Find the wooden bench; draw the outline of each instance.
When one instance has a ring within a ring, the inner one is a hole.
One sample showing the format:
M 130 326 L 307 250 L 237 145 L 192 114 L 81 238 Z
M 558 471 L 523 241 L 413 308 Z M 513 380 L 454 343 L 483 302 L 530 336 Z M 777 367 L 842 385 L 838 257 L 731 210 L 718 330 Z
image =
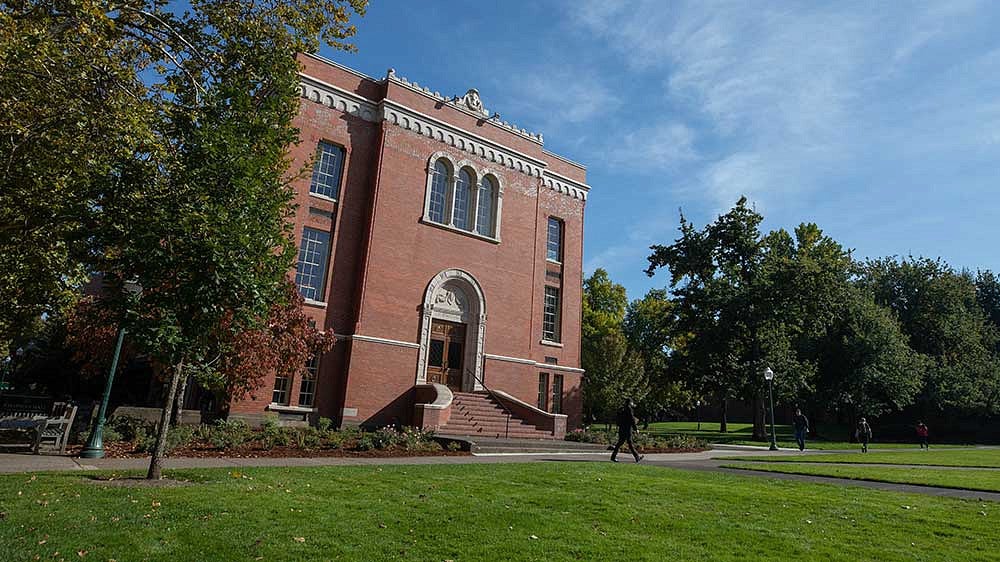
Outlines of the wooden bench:
M 47 418 L 25 417 L 19 417 L 13 412 L 0 416 L 0 433 L 6 437 L 0 444 L 3 447 L 27 447 L 33 454 L 39 454 L 40 444 L 47 425 Z M 8 442 L 7 438 L 12 437 L 16 438 L 14 442 Z M 18 436 L 25 443 L 18 442 Z
M 23 438 L 11 443 L 0 443 L 2 447 L 17 446 L 27 446 L 37 455 L 42 442 L 50 443 L 61 455 L 65 453 L 73 423 L 78 410 L 77 406 L 67 402 L 54 402 L 40 398 L 10 397 L 14 400 L 5 400 L 0 407 L 0 430 L 6 435 L 12 434 Z M 26 441 L 26 443 L 20 443 L 16 441 Z

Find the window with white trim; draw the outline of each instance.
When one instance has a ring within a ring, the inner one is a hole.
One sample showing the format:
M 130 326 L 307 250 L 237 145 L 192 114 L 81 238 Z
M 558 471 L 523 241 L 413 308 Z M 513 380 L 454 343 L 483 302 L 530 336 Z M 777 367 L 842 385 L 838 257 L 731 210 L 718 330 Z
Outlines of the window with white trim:
M 442 158 L 435 162 L 431 172 L 432 175 L 430 188 L 428 208 L 428 219 L 433 222 L 444 224 L 448 223 L 447 195 L 449 190 L 448 187 L 450 175 L 450 170 L 448 165 Z
M 275 379 L 271 403 L 278 405 L 289 405 L 289 393 L 291 378 L 286 376 L 277 376 Z
M 475 184 L 473 176 L 468 170 L 463 168 L 459 172 L 455 183 L 454 204 L 454 208 L 452 224 L 456 227 L 463 230 L 472 230 L 472 220 L 470 211 L 472 186 Z
M 549 217 L 547 231 L 547 260 L 561 263 L 563 254 L 564 223 L 560 219 L 553 217 Z
M 542 334 L 543 340 L 555 343 L 559 343 L 561 338 L 560 329 L 560 289 L 552 286 L 544 286 L 544 293 L 543 320 L 543 330 Z
M 344 158 L 344 150 L 340 147 L 321 140 L 318 145 L 310 187 L 310 193 L 334 199 L 338 197 Z
M 312 407 L 314 403 L 317 372 L 318 374 L 319 358 L 317 355 L 313 355 L 306 365 L 306 370 L 301 379 L 299 393 L 298 405 L 304 407 Z
M 324 287 L 330 243 L 330 232 L 323 231 L 306 227 L 303 231 L 296 270 L 295 281 L 300 293 L 305 299 L 313 301 L 322 301 L 324 297 Z
M 550 413 L 561 414 L 562 412 L 563 375 L 555 374 L 553 376 L 551 387 L 551 392 Z
M 476 228 L 477 233 L 484 236 L 495 237 L 495 224 L 497 197 L 497 190 L 494 177 L 488 176 L 484 176 L 480 183 L 478 194 Z
M 538 391 L 536 403 L 537 408 L 544 411 L 547 411 L 548 407 L 547 399 L 549 390 L 548 386 L 549 376 L 547 373 L 539 373 L 538 386 Z

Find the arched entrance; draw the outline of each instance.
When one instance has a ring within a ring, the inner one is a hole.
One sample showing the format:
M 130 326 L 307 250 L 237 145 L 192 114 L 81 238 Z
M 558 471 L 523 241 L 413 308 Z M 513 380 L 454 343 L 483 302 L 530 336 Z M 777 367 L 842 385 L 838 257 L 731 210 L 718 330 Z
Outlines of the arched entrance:
M 426 290 L 422 308 L 420 343 L 416 380 L 417 384 L 435 382 L 446 385 L 455 390 L 468 392 L 482 389 L 483 347 L 486 319 L 484 295 L 478 282 L 468 273 L 458 269 L 447 269 L 433 277 Z

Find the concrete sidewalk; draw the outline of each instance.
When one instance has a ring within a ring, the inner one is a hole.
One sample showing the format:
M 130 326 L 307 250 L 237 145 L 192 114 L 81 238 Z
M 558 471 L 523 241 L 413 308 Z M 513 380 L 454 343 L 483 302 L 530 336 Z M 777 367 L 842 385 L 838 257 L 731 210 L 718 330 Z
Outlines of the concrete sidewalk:
M 523 462 L 539 462 L 555 460 L 568 460 L 605 461 L 609 459 L 609 452 L 590 453 L 559 453 L 491 454 L 464 456 L 433 456 L 370 458 L 347 457 L 275 458 L 166 458 L 163 465 L 167 468 L 219 468 L 269 466 L 344 466 L 390 464 L 394 465 L 407 464 L 421 465 L 428 464 L 510 463 Z M 61 456 L 21 454 L 0 454 L 0 473 L 95 470 L 140 470 L 148 468 L 149 457 L 124 459 L 113 458 L 97 459 L 84 459 Z M 759 449 L 738 451 L 732 450 L 712 450 L 695 453 L 649 454 L 644 462 L 663 462 L 680 463 L 711 460 L 716 457 L 729 457 L 761 454 Z M 626 463 L 632 459 L 625 453 L 620 460 Z M 778 455 L 791 454 L 791 452 L 783 451 L 771 454 Z

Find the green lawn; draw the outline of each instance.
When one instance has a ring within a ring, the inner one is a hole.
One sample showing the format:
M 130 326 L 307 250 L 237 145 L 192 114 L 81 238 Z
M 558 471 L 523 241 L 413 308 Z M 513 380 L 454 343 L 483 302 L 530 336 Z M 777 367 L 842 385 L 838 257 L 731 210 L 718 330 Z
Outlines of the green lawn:
M 995 533 L 1000 504 L 763 479 L 626 464 L 555 462 L 551 463 L 245 469 L 242 474 L 219 469 L 170 471 L 172 477 L 198 481 L 193 486 L 170 488 L 120 488 L 84 483 L 82 473 L 0 475 L 0 560 L 67 559 L 96 560 L 489 560 L 1000 560 L 1000 533 Z
M 646 431 L 659 435 L 684 434 L 693 435 L 713 443 L 765 446 L 768 442 L 751 440 L 752 432 L 752 423 L 729 423 L 727 432 L 721 434 L 719 422 L 702 422 L 700 431 L 696 422 L 657 422 L 651 424 Z M 860 449 L 860 444 L 844 440 L 816 439 L 808 439 L 806 445 L 809 450 L 841 450 Z M 797 448 L 792 425 L 776 425 L 775 430 L 778 447 L 783 448 Z M 919 449 L 918 443 L 876 443 L 871 446 L 883 449 Z M 844 428 L 830 428 L 831 435 L 838 435 L 842 437 L 848 433 Z M 964 445 L 942 444 L 934 447 L 949 448 L 960 447 Z
M 1000 449 L 947 449 L 945 450 L 874 452 L 866 453 L 824 454 L 793 456 L 769 456 L 733 457 L 728 460 L 805 463 L 852 463 L 875 464 L 901 464 L 931 466 L 946 466 L 992 468 L 1000 468 Z
M 822 476 L 893 483 L 911 484 L 996 492 L 1000 492 L 1000 470 L 982 469 L 945 469 L 880 466 L 876 467 L 797 463 L 741 463 L 722 466 L 729 468 L 734 468 L 759 471 Z

